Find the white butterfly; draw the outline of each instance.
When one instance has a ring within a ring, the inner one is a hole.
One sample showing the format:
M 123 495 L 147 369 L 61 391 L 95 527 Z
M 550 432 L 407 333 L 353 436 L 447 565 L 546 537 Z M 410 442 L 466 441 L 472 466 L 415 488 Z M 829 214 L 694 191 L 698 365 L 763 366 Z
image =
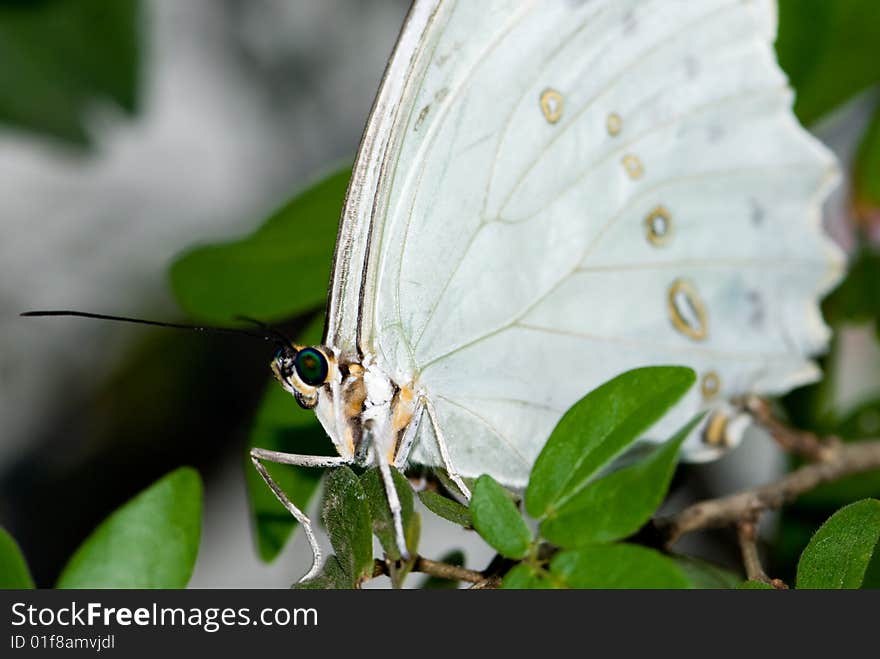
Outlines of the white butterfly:
M 340 455 L 330 458 L 252 450 L 253 462 L 280 500 L 303 525 L 316 557 L 307 579 L 317 571 L 321 557 L 308 518 L 276 487 L 260 460 L 310 466 L 377 464 L 382 470 L 401 549 L 405 546 L 389 465 L 403 468 L 409 461 L 444 468 L 467 496 L 463 478 L 488 473 L 507 486 L 522 487 L 543 443 L 564 411 L 582 395 L 626 369 L 653 364 L 688 364 L 700 374 L 700 385 L 648 434 L 662 440 L 703 407 L 716 410 L 684 446 L 685 457 L 709 460 L 738 439 L 743 427 L 723 401 L 749 393 L 777 394 L 819 377 L 810 356 L 825 348 L 829 336 L 816 302 L 841 276 L 843 257 L 820 229 L 821 203 L 837 177 L 833 156 L 799 126 L 791 111 L 792 93 L 774 57 L 776 3 L 766 0 L 541 0 L 417 0 L 409 13 L 365 130 L 340 223 L 323 346 L 280 350 L 272 366 L 283 386 L 305 407 L 313 407 Z

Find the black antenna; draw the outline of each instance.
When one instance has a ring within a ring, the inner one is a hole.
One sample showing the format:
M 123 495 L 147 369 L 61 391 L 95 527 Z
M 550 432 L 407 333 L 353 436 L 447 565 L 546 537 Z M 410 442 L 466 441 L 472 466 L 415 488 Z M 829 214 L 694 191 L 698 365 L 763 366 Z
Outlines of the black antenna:
M 281 341 L 286 345 L 293 345 L 293 341 L 288 337 L 273 327 L 261 321 L 245 315 L 237 315 L 233 318 L 236 320 L 240 320 L 254 324 L 266 332 L 267 332 Z
M 255 320 L 264 329 L 270 334 L 262 334 L 241 329 L 194 325 L 164 322 L 127 317 L 69 310 L 40 310 L 20 313 L 21 317 L 46 317 L 69 316 L 146 325 L 160 327 L 189 330 L 206 333 L 248 336 L 272 342 L 284 348 L 290 347 L 291 343 L 279 332 Z

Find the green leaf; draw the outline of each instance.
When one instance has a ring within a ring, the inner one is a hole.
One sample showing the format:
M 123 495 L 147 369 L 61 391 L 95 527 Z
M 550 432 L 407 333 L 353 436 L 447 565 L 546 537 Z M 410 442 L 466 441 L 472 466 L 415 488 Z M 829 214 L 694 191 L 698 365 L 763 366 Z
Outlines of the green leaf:
M 31 589 L 35 587 L 25 559 L 16 541 L 6 530 L 0 527 L 0 589 Z
M 515 590 L 532 589 L 554 589 L 559 587 L 533 566 L 527 563 L 520 563 L 512 568 L 504 577 L 502 583 L 502 588 Z
M 551 560 L 550 571 L 558 580 L 569 588 L 590 589 L 682 589 L 690 587 L 690 583 L 681 568 L 671 559 L 654 550 L 631 544 L 614 544 L 610 545 L 595 545 L 559 553 Z
M 473 528 L 473 524 L 470 512 L 466 507 L 451 499 L 431 490 L 423 490 L 418 493 L 420 500 L 427 508 L 440 517 L 468 529 Z
M 753 580 L 747 580 L 738 586 L 737 588 L 743 590 L 755 589 L 760 590 L 776 590 L 773 586 L 767 583 L 761 581 Z
M 532 538 L 531 534 L 522 517 L 507 492 L 493 479 L 487 475 L 482 475 L 476 481 L 470 502 L 470 510 L 474 527 L 483 539 L 501 554 L 509 558 L 519 559 L 524 557 L 528 552 Z
M 387 557 L 394 562 L 402 558 L 395 537 L 394 522 L 381 474 L 377 466 L 365 472 L 360 478 L 369 503 L 372 517 L 372 530 L 379 540 Z M 411 536 L 411 529 L 415 518 L 413 510 L 414 499 L 412 488 L 405 476 L 392 466 L 391 472 L 401 505 L 404 535 L 407 540 L 407 548 L 412 556 L 417 552 L 417 545 L 411 546 L 408 541 Z
M 58 588 L 181 588 L 186 586 L 193 572 L 200 539 L 202 511 L 202 487 L 200 477 L 195 470 L 185 467 L 174 471 L 159 480 L 118 509 L 99 525 L 77 550 L 62 572 L 57 584 Z
M 875 546 L 875 550 L 867 568 L 866 569 L 864 578 L 861 587 L 863 589 L 880 589 L 880 550 Z
M 347 465 L 330 470 L 326 481 L 324 499 L 322 510 L 322 520 L 343 571 L 354 585 L 358 585 L 373 572 L 371 514 L 366 494 L 360 480 Z
M 111 101 L 119 108 L 132 113 L 136 110 L 141 64 L 141 9 L 138 0 L 115 0 L 109 3 L 104 0 L 46 0 L 38 2 L 0 2 L 0 121 L 18 128 L 49 135 L 82 145 L 89 143 L 85 121 L 96 103 Z
M 657 366 L 635 369 L 619 375 L 588 394 L 568 410 L 556 426 L 536 461 L 525 494 L 526 509 L 533 518 L 541 518 L 549 515 L 588 482 L 589 478 L 633 442 L 668 410 L 695 382 L 695 374 L 689 367 Z
M 419 589 L 445 590 L 452 589 L 457 589 L 459 582 L 452 579 L 444 579 L 432 576 L 429 576 L 421 582 Z M 464 565 L 465 559 L 464 553 L 459 550 L 454 550 L 440 557 L 440 562 L 460 567 Z
M 880 79 L 880 69 L 877 65 L 877 44 L 880 40 L 880 13 L 876 0 L 849 0 L 845 2 L 822 0 L 779 0 L 779 30 L 776 47 L 780 63 L 796 92 L 795 112 L 804 124 L 811 123 L 857 93 Z
M 619 470 L 590 483 L 577 492 L 541 523 L 541 533 L 548 540 L 561 548 L 573 548 L 601 542 L 608 542 L 627 537 L 636 531 L 648 520 L 664 499 L 674 472 L 680 446 L 701 419 L 701 414 L 664 444 L 654 449 L 651 455 L 639 463 Z
M 170 270 L 171 284 L 180 306 L 191 316 L 216 324 L 227 324 L 237 315 L 245 315 L 268 321 L 288 318 L 323 307 L 326 302 L 327 290 L 339 218 L 351 169 L 347 167 L 324 178 L 299 194 L 274 214 L 252 235 L 237 241 L 200 247 L 185 254 L 176 260 Z
M 326 560 L 320 573 L 312 579 L 298 583 L 293 585 L 293 589 L 304 590 L 320 590 L 343 589 L 351 589 L 355 587 L 354 583 L 346 573 L 339 560 L 335 555 L 331 555 Z
M 684 573 L 693 589 L 734 589 L 739 587 L 741 583 L 741 576 L 702 559 L 688 556 L 675 556 L 674 560 Z
M 873 556 L 878 550 L 880 539 L 880 500 L 866 499 L 846 506 L 835 513 L 819 528 L 802 554 L 797 569 L 797 589 L 851 589 L 861 587 Z

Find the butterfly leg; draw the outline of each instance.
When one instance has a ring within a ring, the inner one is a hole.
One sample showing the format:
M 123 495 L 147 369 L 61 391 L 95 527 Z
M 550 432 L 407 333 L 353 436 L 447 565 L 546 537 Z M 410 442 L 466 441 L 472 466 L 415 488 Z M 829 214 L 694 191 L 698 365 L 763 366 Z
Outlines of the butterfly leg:
M 409 553 L 407 548 L 405 536 L 403 528 L 402 509 L 398 493 L 395 486 L 388 461 L 384 458 L 378 446 L 374 442 L 373 447 L 374 455 L 382 479 L 394 525 L 395 539 L 397 546 L 403 560 L 409 560 Z
M 423 395 L 420 401 L 427 411 L 435 436 L 443 465 L 447 472 L 450 478 L 460 490 L 464 496 L 469 502 L 471 495 L 469 489 L 453 466 L 449 455 L 448 448 L 438 421 L 436 412 L 430 399 Z
M 309 517 L 302 512 L 296 505 L 292 503 L 286 494 L 270 475 L 261 461 L 265 460 L 273 463 L 307 467 L 323 468 L 339 466 L 352 463 L 349 458 L 329 456 L 318 456 L 291 454 L 257 448 L 252 448 L 250 452 L 251 459 L 257 471 L 278 500 L 293 516 L 301 525 L 305 533 L 313 553 L 313 562 L 311 568 L 299 581 L 306 581 L 316 576 L 321 566 L 321 551 L 315 537 Z

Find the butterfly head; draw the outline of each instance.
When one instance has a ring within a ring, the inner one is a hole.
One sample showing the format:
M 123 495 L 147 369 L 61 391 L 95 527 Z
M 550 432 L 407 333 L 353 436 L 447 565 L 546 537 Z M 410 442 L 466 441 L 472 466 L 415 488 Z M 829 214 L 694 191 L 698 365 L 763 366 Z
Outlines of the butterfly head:
M 322 347 L 315 347 L 290 346 L 284 345 L 277 350 L 271 364 L 271 368 L 277 380 L 281 383 L 282 387 L 294 396 L 300 406 L 306 409 L 312 409 L 317 405 L 319 391 L 330 379 L 334 370 L 334 358 Z

